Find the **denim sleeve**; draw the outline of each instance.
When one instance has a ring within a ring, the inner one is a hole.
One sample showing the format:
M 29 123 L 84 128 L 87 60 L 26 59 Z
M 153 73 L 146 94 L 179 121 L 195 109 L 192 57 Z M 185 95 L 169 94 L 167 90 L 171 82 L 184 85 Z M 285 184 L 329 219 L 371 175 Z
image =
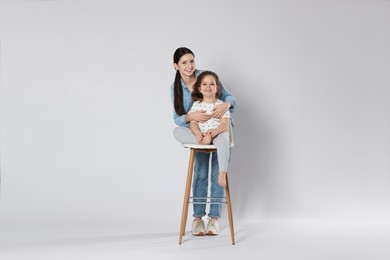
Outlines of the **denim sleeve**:
M 225 102 L 229 102 L 231 105 L 230 109 L 229 110 L 232 114 L 237 106 L 236 101 L 234 97 L 222 84 L 221 89 L 220 99 Z
M 171 86 L 171 92 L 170 90 L 171 95 L 171 99 L 173 107 L 173 118 L 176 125 L 181 126 L 188 126 L 189 124 L 185 122 L 185 118 L 186 114 L 179 116 L 176 112 L 174 108 L 174 104 L 173 87 L 173 83 Z
M 182 115 L 183 116 L 178 116 L 175 112 L 174 110 L 173 113 L 174 115 L 173 116 L 175 123 L 179 126 L 188 126 L 189 124 L 185 122 L 185 118 L 186 114 Z

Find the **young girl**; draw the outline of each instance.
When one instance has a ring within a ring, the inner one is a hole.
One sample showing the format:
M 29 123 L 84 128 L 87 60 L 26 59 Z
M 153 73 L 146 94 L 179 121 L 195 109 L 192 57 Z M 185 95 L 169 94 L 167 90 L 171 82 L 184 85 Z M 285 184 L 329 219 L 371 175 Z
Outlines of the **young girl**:
M 219 186 L 226 186 L 226 176 L 230 153 L 230 145 L 229 128 L 230 112 L 226 111 L 220 119 L 213 117 L 204 122 L 199 122 L 193 119 L 190 123 L 190 128 L 196 137 L 199 144 L 208 144 L 213 143 L 217 148 L 217 153 L 219 169 L 218 182 Z M 195 82 L 192 94 L 192 98 L 194 102 L 188 114 L 190 114 L 196 111 L 205 111 L 205 114 L 212 115 L 214 108 L 223 102 L 218 99 L 221 84 L 216 73 L 209 71 L 203 71 L 198 77 L 196 82 Z

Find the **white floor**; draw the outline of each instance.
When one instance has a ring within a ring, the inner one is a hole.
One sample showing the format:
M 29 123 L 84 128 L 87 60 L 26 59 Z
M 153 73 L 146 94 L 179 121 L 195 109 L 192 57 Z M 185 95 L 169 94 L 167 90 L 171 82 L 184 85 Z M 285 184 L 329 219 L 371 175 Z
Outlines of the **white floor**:
M 231 245 L 229 229 L 227 223 L 221 223 L 222 228 L 221 235 L 214 237 L 194 237 L 189 232 L 185 235 L 183 244 L 178 246 L 178 223 L 164 223 L 146 226 L 142 223 L 133 222 L 113 223 L 54 222 L 50 223 L 7 223 L 3 221 L 0 227 L 0 259 L 4 260 L 23 259 L 55 260 L 64 259 L 147 259 L 213 259 L 246 259 L 283 260 L 292 259 L 307 260 L 390 260 L 390 226 L 381 224 L 358 224 L 270 223 L 236 224 L 236 245 Z

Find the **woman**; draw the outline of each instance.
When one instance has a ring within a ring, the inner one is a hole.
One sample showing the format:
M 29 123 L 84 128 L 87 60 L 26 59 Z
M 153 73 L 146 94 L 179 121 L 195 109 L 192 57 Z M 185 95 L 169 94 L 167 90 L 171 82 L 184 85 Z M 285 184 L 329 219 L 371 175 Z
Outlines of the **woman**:
M 193 103 L 191 94 L 197 78 L 201 71 L 197 70 L 195 64 L 195 55 L 189 48 L 181 47 L 176 50 L 173 57 L 173 63 L 176 74 L 174 82 L 171 86 L 171 99 L 174 106 L 173 117 L 175 122 L 179 127 L 175 129 L 174 134 L 176 139 L 181 143 L 185 142 L 183 133 L 190 131 L 189 126 L 190 121 L 204 122 L 212 118 L 220 118 L 229 110 L 231 114 L 236 106 L 236 102 L 233 96 L 221 84 L 221 89 L 218 98 L 224 102 L 217 106 L 212 114 L 206 114 L 206 111 L 197 111 L 189 113 Z M 206 231 L 202 217 L 206 215 L 206 204 L 194 204 L 194 220 L 192 224 L 192 235 L 217 235 L 219 232 L 218 220 L 221 216 L 221 204 L 210 204 L 209 219 Z M 208 185 L 208 176 L 210 153 L 205 153 L 197 152 L 195 156 L 194 177 L 192 191 L 194 197 L 207 197 Z M 216 153 L 212 153 L 211 178 L 211 197 L 224 197 L 224 187 L 218 184 L 218 162 Z M 204 202 L 206 199 L 198 199 L 194 202 Z M 231 119 L 232 126 L 234 124 L 233 119 Z

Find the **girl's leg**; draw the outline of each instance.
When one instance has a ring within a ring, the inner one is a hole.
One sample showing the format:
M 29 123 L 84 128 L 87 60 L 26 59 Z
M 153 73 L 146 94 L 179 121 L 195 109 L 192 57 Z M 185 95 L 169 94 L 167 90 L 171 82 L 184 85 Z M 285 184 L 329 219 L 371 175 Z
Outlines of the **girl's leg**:
M 191 130 L 187 127 L 176 127 L 174 130 L 174 135 L 177 141 L 178 141 L 183 144 L 186 143 L 194 144 L 198 144 L 197 140 L 195 136 Z
M 225 131 L 214 138 L 213 143 L 217 148 L 218 158 L 219 171 L 218 180 L 218 184 L 222 186 L 226 186 L 226 175 L 228 167 L 228 165 L 230 157 L 230 139 L 228 131 Z

